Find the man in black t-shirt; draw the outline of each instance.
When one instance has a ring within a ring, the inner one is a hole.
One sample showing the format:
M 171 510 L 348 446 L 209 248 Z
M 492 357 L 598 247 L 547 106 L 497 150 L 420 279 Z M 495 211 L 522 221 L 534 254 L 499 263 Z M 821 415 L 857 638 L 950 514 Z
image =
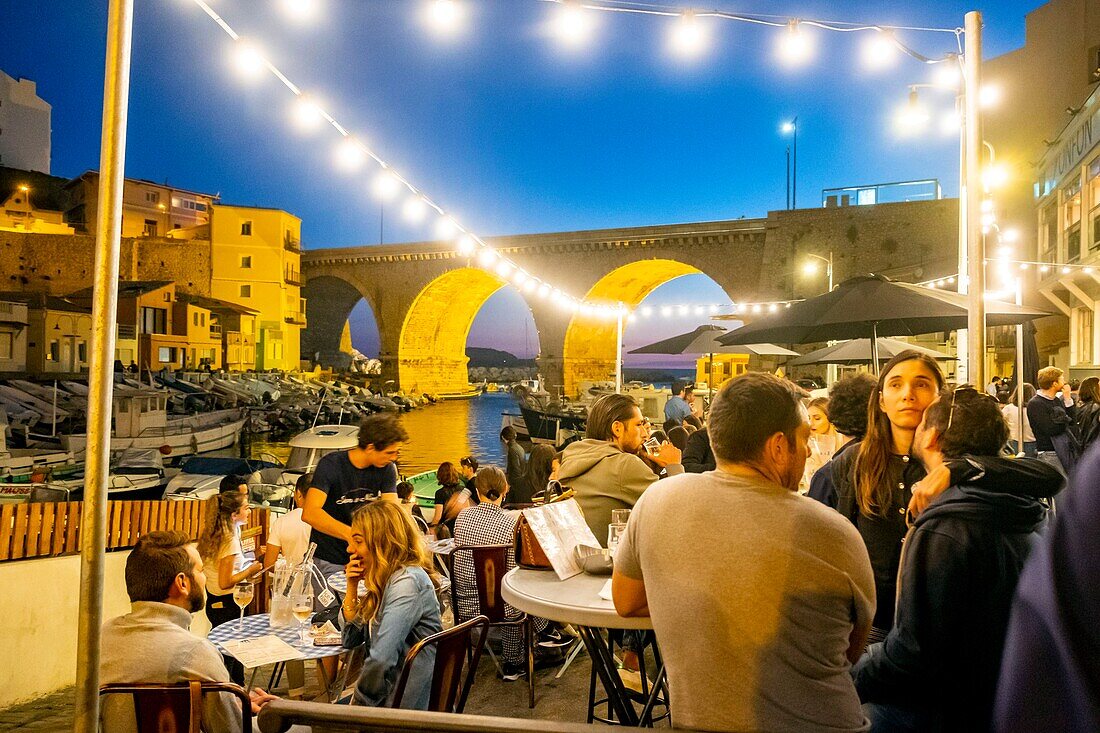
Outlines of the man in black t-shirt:
M 319 461 L 303 506 L 302 519 L 312 527 L 310 540 L 318 545 L 315 556 L 317 566 L 325 576 L 343 568 L 348 559 L 347 546 L 351 536 L 350 524 L 352 514 L 360 505 L 379 497 L 388 500 L 399 501 L 396 491 L 398 472 L 395 464 L 401 447 L 409 438 L 393 414 L 383 413 L 367 417 L 360 426 L 357 448 L 328 454 Z

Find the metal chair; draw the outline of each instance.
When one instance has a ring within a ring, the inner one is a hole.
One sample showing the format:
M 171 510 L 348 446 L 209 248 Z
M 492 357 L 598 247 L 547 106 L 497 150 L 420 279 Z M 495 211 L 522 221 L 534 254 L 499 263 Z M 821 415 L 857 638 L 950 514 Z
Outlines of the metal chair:
M 476 674 L 477 669 L 489 630 L 489 619 L 482 615 L 473 618 L 446 630 L 430 636 L 416 643 L 408 652 L 395 686 L 391 707 L 399 709 L 414 660 L 426 647 L 434 646 L 436 650 L 428 710 L 433 712 L 462 713 Z M 463 667 L 468 659 L 469 665 L 463 675 Z M 475 638 L 475 629 L 480 631 Z
M 535 704 L 534 679 L 534 629 L 531 617 L 522 611 L 518 616 L 508 617 L 501 593 L 503 577 L 508 572 L 507 554 L 514 551 L 514 545 L 497 545 L 457 546 L 448 558 L 451 565 L 451 605 L 457 622 L 461 620 L 459 598 L 468 599 L 468 589 L 459 588 L 453 573 L 455 558 L 459 553 L 467 552 L 471 554 L 476 587 L 476 597 L 479 613 L 487 617 L 491 628 L 513 626 L 522 627 L 527 655 L 527 672 L 529 692 L 529 707 L 533 708 Z M 490 648 L 489 654 L 500 672 L 502 667 Z
M 236 684 L 221 682 L 202 682 L 194 680 L 189 682 L 175 683 L 114 683 L 101 686 L 99 693 L 101 697 L 114 694 L 130 694 L 133 699 L 138 733 L 160 733 L 167 730 L 191 733 L 199 733 L 202 728 L 202 695 L 214 693 L 229 693 L 235 695 L 242 703 L 241 731 L 252 730 L 252 713 L 251 700 L 245 691 Z

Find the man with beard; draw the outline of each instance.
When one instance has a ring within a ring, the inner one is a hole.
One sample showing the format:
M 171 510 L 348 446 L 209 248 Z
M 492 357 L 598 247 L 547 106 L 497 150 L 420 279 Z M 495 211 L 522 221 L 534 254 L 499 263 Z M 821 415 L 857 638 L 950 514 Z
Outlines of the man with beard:
M 132 608 L 131 613 L 110 620 L 102 627 L 101 638 L 100 684 L 176 683 L 192 681 L 231 682 L 220 653 L 211 642 L 189 633 L 192 614 L 204 609 L 205 576 L 202 561 L 192 540 L 179 531 L 155 531 L 141 536 L 127 559 L 125 581 Z M 203 696 L 203 729 L 212 733 L 239 733 L 241 720 L 240 704 L 237 698 L 226 693 L 212 693 Z M 101 709 L 101 729 L 117 733 L 138 733 L 132 699 L 124 695 L 108 695 Z M 255 688 L 250 693 L 254 713 L 275 697 Z
M 931 499 L 913 522 L 904 542 L 898 581 L 895 625 L 883 642 L 871 645 L 853 669 L 853 677 L 873 731 L 977 731 L 990 729 L 994 697 L 1013 597 L 1022 569 L 1047 513 L 1041 501 L 1060 490 L 1063 478 L 1056 469 L 1037 459 L 1000 457 L 1009 434 L 997 400 L 969 386 L 945 392 L 927 408 L 914 437 L 913 452 L 930 472 L 953 458 L 951 486 Z

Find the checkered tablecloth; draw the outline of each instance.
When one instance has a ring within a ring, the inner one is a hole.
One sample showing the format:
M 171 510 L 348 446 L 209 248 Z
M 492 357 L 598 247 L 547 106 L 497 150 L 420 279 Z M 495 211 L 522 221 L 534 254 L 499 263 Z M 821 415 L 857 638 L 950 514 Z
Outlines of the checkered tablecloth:
M 317 659 L 338 655 L 345 651 L 342 646 L 314 646 L 311 642 L 303 645 L 300 640 L 297 626 L 271 628 L 268 613 L 243 617 L 243 628 L 238 626 L 239 620 L 233 620 L 213 628 L 207 638 L 224 653 L 228 653 L 221 644 L 225 642 L 250 639 L 273 634 L 303 653 L 306 659 Z

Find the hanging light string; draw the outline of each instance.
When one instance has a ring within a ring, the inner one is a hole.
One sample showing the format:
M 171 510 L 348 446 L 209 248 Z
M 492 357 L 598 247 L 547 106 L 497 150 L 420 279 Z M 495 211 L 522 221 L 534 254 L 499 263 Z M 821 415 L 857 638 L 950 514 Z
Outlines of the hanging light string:
M 710 18 L 777 28 L 787 28 L 790 33 L 797 33 L 801 25 L 810 26 L 833 32 L 869 32 L 880 33 L 895 48 L 923 64 L 937 64 L 954 60 L 954 53 L 940 58 L 931 57 L 921 53 L 899 40 L 896 35 L 896 31 L 942 33 L 954 35 L 961 54 L 963 28 L 949 28 L 884 25 L 850 22 L 795 18 L 787 16 L 764 14 L 743 14 L 715 9 L 698 9 L 647 3 L 612 0 L 537 0 L 571 8 L 610 13 L 622 13 L 666 17 L 677 17 L 687 19 Z M 442 0 L 449 3 L 455 0 Z
M 370 158 L 383 169 L 374 183 L 374 191 L 384 199 L 393 199 L 403 186 L 412 195 L 403 207 L 408 219 L 422 218 L 429 208 L 438 215 L 436 233 L 441 239 L 457 240 L 456 251 L 457 255 L 474 258 L 481 267 L 512 283 L 524 292 L 549 299 L 563 308 L 590 317 L 615 318 L 623 308 L 617 305 L 590 302 L 573 296 L 543 279 L 532 274 L 494 249 L 477 234 L 462 224 L 424 191 L 415 185 L 329 113 L 284 74 L 256 47 L 238 33 L 204 0 L 193 0 L 237 45 L 237 60 L 242 66 L 269 71 L 297 98 L 297 113 L 300 119 L 319 118 L 331 125 L 343 138 L 341 154 L 345 159 Z

